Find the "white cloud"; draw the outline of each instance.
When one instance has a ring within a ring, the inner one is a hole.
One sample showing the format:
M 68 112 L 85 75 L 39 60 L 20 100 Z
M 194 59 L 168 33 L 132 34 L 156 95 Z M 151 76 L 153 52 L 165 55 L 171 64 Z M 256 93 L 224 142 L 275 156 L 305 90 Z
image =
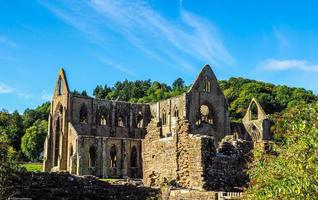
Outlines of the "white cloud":
M 32 97 L 32 95 L 26 93 L 20 92 L 15 93 L 20 97 L 24 98 L 25 99 L 31 99 Z
M 168 63 L 173 66 L 183 63 L 181 67 L 185 70 L 190 72 L 195 71 L 191 64 L 193 60 L 200 61 L 203 63 L 209 63 L 213 65 L 232 65 L 235 61 L 224 45 L 222 39 L 216 26 L 207 20 L 190 13 L 180 6 L 180 18 L 173 21 L 164 16 L 154 9 L 146 1 L 130 1 L 118 0 L 114 1 L 108 0 L 93 0 L 89 1 L 62 1 L 58 4 L 44 3 L 45 6 L 56 15 L 66 22 L 82 32 L 91 39 L 103 47 L 109 46 L 105 40 L 110 29 L 114 34 L 119 34 L 132 45 L 145 54 L 164 63 Z M 173 54 L 173 56 L 168 55 Z
M 7 37 L 3 36 L 0 35 L 0 43 L 7 45 L 11 47 L 16 47 L 17 46 L 16 43 L 15 43 L 9 39 Z
M 292 69 L 304 71 L 314 72 L 318 72 L 318 64 L 308 64 L 310 63 L 306 60 L 299 60 L 297 59 L 285 60 L 267 59 L 259 64 L 259 68 L 266 70 L 279 71 L 288 70 L 292 70 Z
M 52 97 L 52 94 L 50 94 L 45 90 L 42 91 L 41 99 L 44 101 L 50 101 Z
M 13 94 L 24 99 L 31 99 L 32 97 L 33 96 L 24 92 L 19 91 L 19 90 L 4 83 L 0 82 L 0 94 Z
M 113 67 L 113 68 L 122 72 L 129 75 L 134 75 L 134 73 L 130 70 L 129 69 L 122 66 L 122 65 L 115 62 L 114 61 L 107 58 L 101 57 L 97 57 L 98 60 L 108 66 Z
M 14 92 L 14 89 L 11 87 L 5 84 L 0 82 L 0 94 L 5 94 Z

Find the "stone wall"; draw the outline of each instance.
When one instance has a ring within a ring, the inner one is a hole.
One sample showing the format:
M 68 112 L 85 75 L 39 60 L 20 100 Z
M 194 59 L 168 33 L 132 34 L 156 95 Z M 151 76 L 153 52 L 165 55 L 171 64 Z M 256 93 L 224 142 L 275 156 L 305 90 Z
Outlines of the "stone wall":
M 186 103 L 186 96 L 184 92 L 184 94 L 154 103 L 150 105 L 150 109 L 151 111 L 152 117 L 161 122 L 162 130 L 162 137 L 168 137 L 176 133 L 177 121 L 179 121 L 177 120 L 186 116 L 186 107 L 185 109 Z M 165 120 L 162 118 L 165 117 Z
M 177 138 L 177 172 L 178 176 L 177 181 L 178 185 L 187 188 L 200 189 L 204 186 L 203 171 L 202 152 L 205 148 L 204 144 L 212 138 L 209 136 L 195 135 L 189 134 L 190 130 L 190 126 L 187 120 L 183 119 L 179 121 L 178 131 L 176 136 Z M 212 142 L 210 140 L 210 144 L 213 145 L 213 139 Z
M 142 143 L 142 147 L 143 151 L 142 150 L 143 164 L 143 178 L 145 186 L 159 186 L 165 182 L 169 182 L 177 180 L 177 175 L 176 171 L 177 167 L 177 159 L 176 142 L 176 138 L 172 137 L 160 138 L 160 133 L 161 129 L 160 124 L 156 120 L 152 120 L 149 124 L 147 129 L 148 133 Z
M 204 187 L 206 190 L 221 191 L 242 191 L 246 187 L 249 180 L 248 176 L 246 172 L 247 168 L 247 163 L 251 161 L 251 150 L 253 147 L 253 143 L 244 141 L 238 140 L 233 139 L 233 136 L 226 136 L 222 141 L 217 148 L 215 153 L 212 157 L 210 153 L 206 155 L 202 155 L 206 158 L 203 158 L 204 162 L 204 173 L 205 183 Z
M 199 74 L 196 80 L 189 91 L 186 95 L 186 108 L 187 118 L 191 126 L 191 130 L 197 129 L 200 124 L 200 121 L 202 121 L 202 115 L 206 115 L 209 119 L 209 123 L 214 128 L 208 132 L 201 132 L 202 135 L 210 135 L 214 137 L 215 141 L 219 142 L 225 136 L 230 134 L 230 122 L 228 108 L 228 102 L 219 86 L 217 79 L 209 65 L 205 65 Z M 207 107 L 208 111 L 202 114 L 202 106 Z
M 73 176 L 68 173 L 23 173 L 16 176 L 13 184 L 8 186 L 5 191 L 0 189 L 1 194 L 5 194 L 4 197 L 31 198 L 35 200 L 39 199 L 52 200 L 75 200 L 80 199 L 84 200 L 113 199 L 121 199 L 138 200 L 154 198 L 154 199 L 158 199 L 159 191 L 156 189 L 141 187 L 130 185 L 114 185 L 98 180 L 93 177 L 79 177 Z
M 78 159 L 77 175 L 93 175 L 101 177 L 119 178 L 127 176 L 135 178 L 138 177 L 142 177 L 141 148 L 141 141 L 137 139 L 125 138 L 127 139 L 119 138 L 106 137 L 86 136 L 78 136 L 78 146 L 76 154 L 78 155 Z M 93 147 L 96 151 L 96 162 L 94 166 L 89 166 L 90 158 L 90 148 Z M 132 166 L 131 161 L 132 148 L 136 148 L 136 166 Z M 111 152 L 110 154 L 112 148 L 114 148 L 116 153 L 115 156 L 116 157 L 115 164 L 111 165 Z
M 213 191 L 242 191 L 247 185 L 249 179 L 246 173 L 247 165 L 251 158 L 250 153 L 254 143 L 237 139 L 232 136 L 226 136 L 216 147 L 214 137 L 206 135 L 195 134 L 191 134 L 189 122 L 185 119 L 178 120 L 178 130 L 175 136 L 163 139 L 159 137 L 160 126 L 154 121 L 149 124 L 149 133 L 143 142 L 143 153 L 144 183 L 148 186 L 160 186 L 166 184 L 174 185 L 180 187 L 191 189 Z
M 209 151 L 212 157 L 214 142 L 214 138 L 210 136 L 189 134 L 190 126 L 187 120 L 184 118 L 179 120 L 176 134 L 172 137 L 165 138 L 161 138 L 160 135 L 161 128 L 159 123 L 153 120 L 148 126 L 148 133 L 143 141 L 143 168 L 144 173 L 143 177 L 145 186 L 160 186 L 164 184 L 170 184 L 187 188 L 198 189 L 202 189 L 205 183 L 204 176 L 204 159 L 207 159 L 202 155 L 207 155 Z
M 162 196 L 161 194 L 163 200 L 194 200 L 192 199 L 199 200 L 233 200 L 244 199 L 242 193 L 238 192 L 225 192 L 205 191 L 192 190 L 182 189 L 177 189 L 165 188 L 161 190 L 162 194 Z

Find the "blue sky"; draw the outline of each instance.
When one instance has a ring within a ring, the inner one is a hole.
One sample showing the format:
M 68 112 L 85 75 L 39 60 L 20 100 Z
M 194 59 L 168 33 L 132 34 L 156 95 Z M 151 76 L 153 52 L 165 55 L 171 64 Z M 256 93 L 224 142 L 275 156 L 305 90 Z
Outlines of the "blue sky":
M 192 83 L 198 72 L 204 64 L 209 63 L 220 80 L 239 76 L 273 83 L 301 87 L 312 90 L 317 94 L 318 90 L 318 3 L 314 1 L 305 1 L 269 0 L 265 1 L 205 0 L 161 0 L 137 1 L 79 0 L 46 0 L 33 1 L 12 0 L 0 2 L 0 107 L 12 111 L 17 109 L 21 112 L 28 107 L 32 108 L 50 99 L 59 67 L 65 68 L 71 90 L 87 90 L 90 94 L 98 83 L 112 85 L 117 81 L 123 80 L 152 79 L 170 84 L 178 77 L 182 77 L 188 84 Z

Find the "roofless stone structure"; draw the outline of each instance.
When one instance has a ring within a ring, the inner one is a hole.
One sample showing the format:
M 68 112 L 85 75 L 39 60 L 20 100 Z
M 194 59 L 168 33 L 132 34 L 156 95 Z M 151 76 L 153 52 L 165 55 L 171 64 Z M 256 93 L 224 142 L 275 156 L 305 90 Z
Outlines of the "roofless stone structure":
M 242 162 L 252 147 L 252 143 L 269 139 L 269 123 L 263 110 L 254 98 L 240 126 L 233 126 L 230 122 L 227 101 L 210 66 L 205 64 L 189 91 L 179 96 L 153 103 L 144 104 L 97 99 L 70 93 L 66 76 L 64 70 L 60 69 L 53 95 L 49 120 L 49 130 L 45 142 L 44 171 L 67 171 L 76 175 L 93 175 L 106 178 L 114 177 L 115 178 L 124 177 L 143 178 L 144 184 L 150 186 L 158 186 L 164 182 L 172 182 L 177 185 L 187 188 L 213 190 L 219 189 L 228 190 L 241 186 L 246 183 L 247 177 L 244 171 L 246 162 Z M 251 110 L 254 102 L 257 106 L 258 116 L 254 121 Z M 235 141 L 227 139 L 231 136 L 231 126 L 236 136 Z

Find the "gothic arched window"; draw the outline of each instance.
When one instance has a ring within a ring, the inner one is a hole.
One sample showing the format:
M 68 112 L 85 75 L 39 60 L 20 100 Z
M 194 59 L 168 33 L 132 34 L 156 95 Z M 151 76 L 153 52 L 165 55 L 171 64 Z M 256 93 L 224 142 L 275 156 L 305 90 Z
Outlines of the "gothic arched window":
M 214 114 L 211 106 L 209 106 L 204 104 L 200 106 L 199 114 L 200 112 L 200 118 L 199 118 L 197 123 L 198 125 L 202 123 L 206 123 L 211 125 L 215 125 L 214 116 Z
M 205 77 L 203 84 L 204 82 L 204 90 L 203 88 L 204 92 L 211 92 L 211 83 L 209 79 L 207 78 L 209 77 Z
M 120 127 L 125 127 L 125 122 L 123 117 L 121 116 L 119 116 L 117 122 L 117 126 Z
M 178 118 L 179 116 L 179 111 L 177 107 L 178 106 L 175 106 L 174 111 L 174 117 Z
M 130 162 L 130 166 L 133 167 L 138 167 L 137 162 L 137 148 L 134 146 L 133 146 L 131 151 Z
M 100 125 L 107 125 L 107 122 L 106 117 L 103 113 L 100 118 Z
M 82 123 L 88 123 L 88 117 L 87 106 L 86 108 L 85 104 L 82 104 L 81 108 L 80 109 L 79 122 Z
M 136 125 L 137 123 L 137 128 L 143 128 L 143 117 L 141 112 L 139 112 L 137 116 L 137 122 Z
M 89 150 L 89 167 L 94 167 L 96 166 L 96 162 L 97 158 L 96 150 L 95 146 L 91 146 Z
M 58 80 L 58 95 L 62 95 L 62 81 L 60 77 Z
M 167 123 L 167 117 L 166 112 L 164 109 L 162 112 L 162 125 L 166 125 Z
M 71 145 L 70 150 L 70 155 L 69 153 L 70 157 L 73 156 L 73 145 Z
M 254 101 L 251 105 L 250 110 L 251 114 L 250 112 L 251 120 L 258 120 L 258 110 L 257 106 L 255 102 Z
M 60 142 L 60 133 L 61 129 L 60 122 L 60 118 L 58 117 L 55 122 L 55 141 L 54 156 L 54 166 L 58 166 L 58 158 L 59 154 Z
M 116 147 L 117 146 L 113 145 L 110 150 L 110 159 L 111 157 L 110 162 L 110 166 L 111 168 L 115 168 L 116 167 L 117 159 L 117 152 Z

